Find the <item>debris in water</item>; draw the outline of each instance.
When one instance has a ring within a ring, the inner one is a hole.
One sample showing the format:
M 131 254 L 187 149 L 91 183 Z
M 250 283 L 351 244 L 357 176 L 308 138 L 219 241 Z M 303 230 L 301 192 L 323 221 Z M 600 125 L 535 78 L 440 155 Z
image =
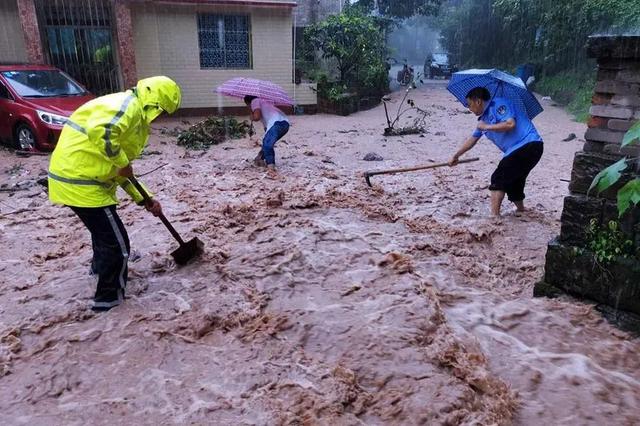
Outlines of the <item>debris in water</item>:
M 281 207 L 283 204 L 285 197 L 285 195 L 283 191 L 279 191 L 279 192 L 267 200 L 266 203 L 267 207 L 274 208 Z
M 234 118 L 220 117 L 210 117 L 192 126 L 188 129 L 179 134 L 177 144 L 193 150 L 206 150 L 209 146 L 221 143 L 229 138 L 234 139 L 244 138 L 249 132 L 251 125 L 247 120 L 240 122 Z
M 365 155 L 363 159 L 365 161 L 383 161 L 383 157 L 376 153 L 372 152 L 370 152 Z
M 406 255 L 401 253 L 395 252 L 389 252 L 378 264 L 379 267 L 385 267 L 389 266 L 396 271 L 401 274 L 415 271 L 411 256 Z

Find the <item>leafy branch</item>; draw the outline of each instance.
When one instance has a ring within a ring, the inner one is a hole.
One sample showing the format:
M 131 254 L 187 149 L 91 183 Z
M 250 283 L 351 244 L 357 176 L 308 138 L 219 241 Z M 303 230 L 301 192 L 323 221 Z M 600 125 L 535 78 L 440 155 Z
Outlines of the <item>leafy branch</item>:
M 399 103 L 395 118 L 391 120 L 387 106 L 389 99 L 388 97 L 383 97 L 383 103 L 388 126 L 385 130 L 385 134 L 393 134 L 396 126 L 400 120 L 401 117 L 410 111 L 415 111 L 419 114 L 414 120 L 412 128 L 417 131 L 423 131 L 426 124 L 426 118 L 429 114 L 429 112 L 417 106 L 414 100 L 408 98 L 410 92 L 417 88 L 417 82 L 423 82 L 421 73 L 418 73 L 412 82 L 408 86 L 401 101 Z
M 606 168 L 596 175 L 591 184 L 588 193 L 595 188 L 598 193 L 602 192 L 616 184 L 622 176 L 622 173 L 635 163 L 636 163 L 636 177 L 628 182 L 621 188 L 617 191 L 617 200 L 618 212 L 620 217 L 634 205 L 640 205 L 640 177 L 637 176 L 640 171 L 640 157 L 634 158 L 629 158 L 625 157 L 610 166 Z M 625 135 L 623 139 L 622 147 L 640 143 L 640 121 L 633 125 Z

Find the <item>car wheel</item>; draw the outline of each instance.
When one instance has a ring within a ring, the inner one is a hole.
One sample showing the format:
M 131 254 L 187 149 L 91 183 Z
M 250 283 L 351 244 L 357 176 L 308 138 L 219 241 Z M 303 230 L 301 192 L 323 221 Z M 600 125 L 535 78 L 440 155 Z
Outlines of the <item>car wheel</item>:
M 15 133 L 15 145 L 17 149 L 30 151 L 36 149 L 36 139 L 35 135 L 33 131 L 28 125 L 22 123 L 17 126 Z

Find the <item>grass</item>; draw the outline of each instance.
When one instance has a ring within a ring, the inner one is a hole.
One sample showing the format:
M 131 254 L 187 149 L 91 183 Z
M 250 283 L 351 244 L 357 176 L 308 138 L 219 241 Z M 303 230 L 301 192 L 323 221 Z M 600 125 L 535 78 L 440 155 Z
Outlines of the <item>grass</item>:
M 591 100 L 596 81 L 595 76 L 595 72 L 577 71 L 567 71 L 551 76 L 543 76 L 540 80 L 535 82 L 535 91 L 545 96 L 550 96 L 554 101 L 563 106 L 572 114 L 578 122 L 586 122 L 589 117 L 589 109 L 591 105 Z

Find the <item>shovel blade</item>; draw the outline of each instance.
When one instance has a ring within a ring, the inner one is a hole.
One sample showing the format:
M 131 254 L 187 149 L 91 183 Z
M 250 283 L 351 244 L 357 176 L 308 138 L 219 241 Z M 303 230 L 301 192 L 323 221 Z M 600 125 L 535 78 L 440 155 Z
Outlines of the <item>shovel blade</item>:
M 200 255 L 204 250 L 204 243 L 197 238 L 193 238 L 182 245 L 177 249 L 170 254 L 178 265 L 184 265 L 194 258 Z

